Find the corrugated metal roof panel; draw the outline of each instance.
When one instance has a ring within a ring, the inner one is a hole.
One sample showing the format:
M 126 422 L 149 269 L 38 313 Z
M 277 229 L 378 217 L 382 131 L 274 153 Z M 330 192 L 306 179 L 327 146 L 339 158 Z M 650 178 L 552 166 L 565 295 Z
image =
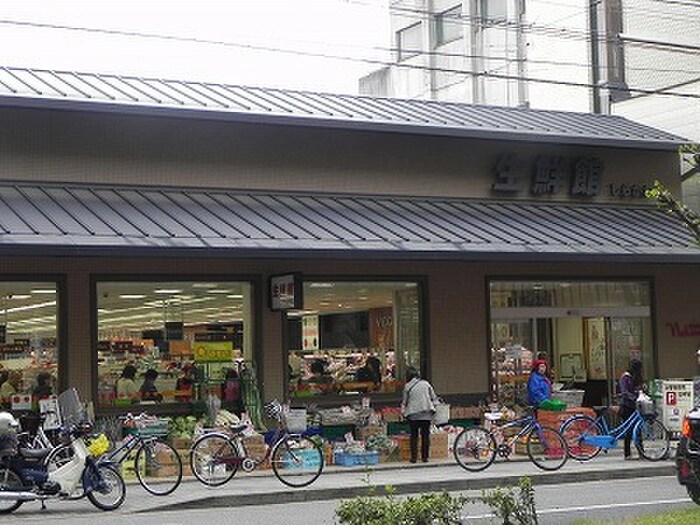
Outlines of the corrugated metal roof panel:
M 6 67 L 0 67 L 0 104 L 19 106 L 65 107 L 67 102 L 77 109 L 88 110 L 132 111 L 135 106 L 142 113 L 165 111 L 194 118 L 197 110 L 232 120 L 250 118 L 251 114 L 260 117 L 260 121 L 310 126 L 381 130 L 397 132 L 499 139 L 648 148 L 673 150 L 686 139 L 616 116 L 492 106 L 485 106 L 411 99 L 394 99 L 364 96 L 315 93 L 281 89 L 261 88 L 165 79 Z
M 470 256 L 478 254 L 560 257 L 565 256 L 623 256 L 634 259 L 663 256 L 675 260 L 700 262 L 700 250 L 689 230 L 671 215 L 652 207 L 619 207 L 556 203 L 477 201 L 468 199 L 284 193 L 174 188 L 66 185 L 41 183 L 0 183 L 0 247 L 16 251 L 30 246 L 47 248 L 43 253 L 73 247 L 82 251 L 111 249 L 121 253 L 131 248 L 246 250 L 263 257 L 266 252 L 327 252 L 353 254 L 353 249 L 396 256 L 403 254 L 429 254 L 433 257 Z

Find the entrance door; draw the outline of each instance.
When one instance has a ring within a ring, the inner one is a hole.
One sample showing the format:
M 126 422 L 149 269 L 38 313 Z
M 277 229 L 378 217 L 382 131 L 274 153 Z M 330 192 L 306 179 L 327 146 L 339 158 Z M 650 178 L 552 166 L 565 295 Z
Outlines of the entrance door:
M 651 322 L 649 317 L 626 317 L 609 316 L 605 317 L 584 317 L 584 346 L 587 364 L 586 404 L 592 405 L 603 404 L 612 404 L 616 402 L 617 382 L 622 373 L 626 370 L 631 359 L 640 359 L 643 363 L 646 377 L 654 377 L 654 365 L 652 361 L 651 338 Z

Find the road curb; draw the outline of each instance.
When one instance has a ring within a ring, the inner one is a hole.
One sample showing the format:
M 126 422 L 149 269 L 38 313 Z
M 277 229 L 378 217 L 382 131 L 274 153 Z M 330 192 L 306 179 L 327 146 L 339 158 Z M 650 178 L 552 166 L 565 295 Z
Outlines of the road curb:
M 345 499 L 369 494 L 371 489 L 375 495 L 386 494 L 384 487 L 353 487 L 313 488 L 276 490 L 260 493 L 212 495 L 193 500 L 157 505 L 135 511 L 137 513 L 172 511 L 205 508 L 235 507 Z M 646 465 L 642 467 L 604 470 L 594 470 L 582 472 L 563 471 L 535 473 L 527 475 L 535 486 L 579 482 L 676 475 L 674 465 L 652 466 Z M 463 491 L 487 489 L 497 486 L 516 485 L 523 475 L 508 475 L 484 478 L 472 478 L 466 472 L 464 478 L 433 482 L 415 481 L 391 484 L 393 494 L 406 495 L 424 492 L 447 491 Z

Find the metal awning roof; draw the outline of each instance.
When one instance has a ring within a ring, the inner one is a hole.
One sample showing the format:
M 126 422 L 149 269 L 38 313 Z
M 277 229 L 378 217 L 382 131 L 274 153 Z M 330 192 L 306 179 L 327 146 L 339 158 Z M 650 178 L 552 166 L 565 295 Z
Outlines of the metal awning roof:
M 317 127 L 473 138 L 665 150 L 676 150 L 686 139 L 617 116 L 441 102 L 426 100 L 381 98 L 377 97 L 307 92 L 279 89 L 237 86 L 218 83 L 159 79 L 121 75 L 6 67 L 0 67 L 0 106 L 91 111 L 105 111 L 126 114 L 152 115 Z
M 620 258 L 631 261 L 700 262 L 700 249 L 687 228 L 672 216 L 654 207 L 616 207 L 596 205 L 510 201 L 476 201 L 471 199 L 264 192 L 130 186 L 4 183 L 0 185 L 0 253 L 18 254 L 126 255 L 130 253 L 259 256 L 303 256 L 314 255 L 428 258 L 494 258 L 586 259 L 593 257 Z

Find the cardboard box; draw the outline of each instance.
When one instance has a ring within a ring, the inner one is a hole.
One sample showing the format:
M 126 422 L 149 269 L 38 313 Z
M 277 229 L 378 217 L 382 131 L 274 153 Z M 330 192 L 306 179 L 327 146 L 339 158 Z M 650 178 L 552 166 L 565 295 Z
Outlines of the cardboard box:
M 429 459 L 443 459 L 448 457 L 448 433 L 436 433 L 431 435 L 431 441 L 429 453 Z M 408 461 L 410 458 L 410 436 L 397 436 L 394 438 L 398 445 L 398 457 L 400 461 Z M 421 439 L 419 435 L 418 442 L 418 453 L 420 456 Z
M 169 440 L 171 445 L 176 449 L 180 450 L 189 449 L 191 445 L 192 441 L 190 438 L 178 438 L 174 437 Z
M 355 428 L 355 436 L 357 440 L 364 441 L 369 437 L 376 435 L 387 435 L 387 424 L 376 424 L 372 425 L 368 425 Z
M 172 477 L 177 475 L 177 469 L 176 465 L 162 465 L 157 468 L 153 469 L 153 470 L 150 474 L 155 477 Z

